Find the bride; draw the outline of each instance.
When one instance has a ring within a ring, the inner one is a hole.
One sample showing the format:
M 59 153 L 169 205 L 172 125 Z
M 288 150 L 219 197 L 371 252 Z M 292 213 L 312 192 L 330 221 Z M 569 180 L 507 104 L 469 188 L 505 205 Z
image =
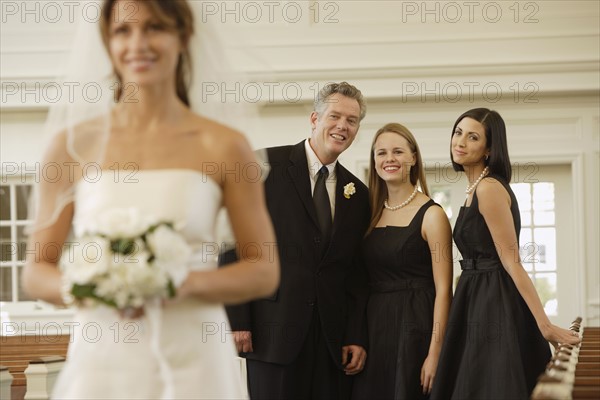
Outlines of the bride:
M 190 272 L 177 290 L 176 298 L 159 305 L 141 307 L 132 313 L 101 305 L 78 305 L 66 364 L 56 384 L 53 397 L 62 399 L 169 398 L 243 398 L 245 392 L 236 369 L 235 351 L 222 303 L 237 303 L 270 295 L 277 287 L 279 274 L 274 233 L 266 210 L 261 182 L 240 173 L 257 161 L 243 134 L 191 111 L 188 88 L 194 21 L 192 9 L 186 1 L 134 0 L 107 0 L 103 2 L 99 31 L 118 85 L 111 86 L 116 102 L 104 108 L 97 102 L 80 100 L 78 108 L 68 104 L 59 121 L 63 126 L 52 138 L 44 161 L 62 169 L 59 179 L 39 182 L 40 199 L 35 222 L 29 240 L 29 254 L 23 274 L 23 286 L 31 296 L 60 305 L 64 303 L 62 276 L 59 268 L 60 252 L 47 251 L 65 246 L 72 232 L 74 239 L 89 230 L 95 217 L 108 210 L 119 208 L 134 208 L 141 213 L 182 226 L 182 234 L 193 251 L 189 264 Z M 217 269 L 214 254 L 216 216 L 221 206 L 226 206 L 240 251 L 240 261 L 227 268 Z M 81 43 L 75 58 L 92 64 L 73 71 L 80 80 L 93 69 L 96 74 L 102 69 L 97 52 L 90 52 L 94 39 L 78 37 Z M 91 165 L 100 166 L 94 177 L 90 176 Z M 208 32 L 202 43 L 208 45 Z

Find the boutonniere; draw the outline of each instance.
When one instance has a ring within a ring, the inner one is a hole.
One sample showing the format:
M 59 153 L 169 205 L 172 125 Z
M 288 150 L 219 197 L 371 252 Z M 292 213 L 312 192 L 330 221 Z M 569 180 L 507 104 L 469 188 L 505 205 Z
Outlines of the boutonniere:
M 350 199 L 351 196 L 356 193 L 355 185 L 352 181 L 344 186 L 344 196 L 346 199 Z

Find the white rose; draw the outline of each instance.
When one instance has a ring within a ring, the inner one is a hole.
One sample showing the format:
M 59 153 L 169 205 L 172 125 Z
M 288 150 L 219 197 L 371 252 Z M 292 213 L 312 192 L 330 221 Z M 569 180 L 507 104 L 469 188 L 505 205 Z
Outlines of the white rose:
M 138 271 L 143 271 L 151 269 L 147 262 L 148 254 L 142 251 L 127 255 L 119 254 L 114 254 L 111 263 L 109 273 L 115 284 L 121 287 L 121 291 L 125 292 L 129 295 L 134 294 L 140 290 L 139 287 L 142 283 L 138 282 L 140 275 Z
M 105 235 L 111 239 L 122 238 L 132 238 L 141 235 L 146 232 L 153 222 L 150 218 L 143 216 L 137 208 L 116 208 L 105 211 L 98 216 L 97 221 L 91 228 L 95 233 Z
M 165 225 L 161 225 L 147 236 L 148 245 L 155 257 L 154 263 L 160 271 L 165 271 L 170 277 L 175 287 L 180 286 L 187 276 L 189 268 L 188 263 L 192 250 L 183 237 Z
M 122 256 L 124 255 L 116 255 L 111 261 L 109 272 L 104 280 L 97 285 L 96 292 L 99 296 L 109 300 L 114 300 L 118 308 L 131 307 L 139 307 L 143 304 L 145 300 L 154 297 L 166 297 L 168 278 L 166 274 L 153 268 L 147 261 L 148 253 L 142 251 L 134 255 Z
M 128 271 L 130 265 L 122 262 L 122 259 L 114 259 L 110 266 L 109 273 L 100 280 L 96 286 L 95 293 L 100 297 L 106 300 L 114 301 L 119 309 L 121 309 L 130 306 L 130 298 L 132 295 L 132 290 L 129 284 L 129 276 Z
M 344 196 L 345 198 L 350 199 L 351 196 L 356 193 L 356 191 L 355 186 L 353 182 L 351 182 L 344 186 Z
M 109 268 L 107 274 L 98 281 L 95 291 L 98 296 L 108 300 L 115 300 L 118 304 L 120 308 L 124 306 L 123 303 L 129 295 L 127 288 L 127 267 L 128 265 L 122 262 L 122 255 L 115 255 L 114 253 L 109 262 Z M 121 299 L 121 301 L 117 301 L 117 299 Z
M 84 237 L 73 243 L 66 254 L 62 256 L 60 264 L 65 274 L 67 280 L 73 283 L 82 285 L 91 283 L 108 270 L 111 256 L 110 243 L 107 239 L 101 237 L 94 236 L 90 237 Z
M 110 300 L 114 300 L 118 293 L 124 293 L 124 286 L 122 280 L 118 279 L 118 277 L 114 275 L 108 275 L 98 281 L 95 290 L 96 295 L 104 299 Z
M 128 270 L 128 277 L 131 290 L 134 295 L 142 298 L 165 297 L 167 293 L 168 276 L 161 271 L 158 271 L 154 268 L 145 268 L 133 267 Z
M 114 300 L 116 304 L 118 309 L 123 309 L 130 306 L 129 299 L 130 295 L 128 292 L 124 291 L 120 291 L 115 294 Z

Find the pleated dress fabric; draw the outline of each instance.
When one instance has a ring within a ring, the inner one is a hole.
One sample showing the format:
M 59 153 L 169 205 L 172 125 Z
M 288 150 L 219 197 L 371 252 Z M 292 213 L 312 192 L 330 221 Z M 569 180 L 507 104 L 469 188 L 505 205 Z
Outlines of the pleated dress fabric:
M 551 356 L 548 343 L 543 337 L 532 314 L 517 289 L 513 281 L 502 265 L 489 229 L 479 209 L 478 194 L 474 193 L 471 206 L 461 208 L 453 233 L 455 242 L 463 258 L 460 262 L 462 271 L 452 303 L 447 330 L 430 399 L 528 399 L 538 377 L 544 370 Z M 511 212 L 517 239 L 521 228 L 519 211 L 516 198 L 510 187 L 501 177 L 490 175 L 501 183 L 509 193 L 511 200 Z
M 420 372 L 424 361 L 428 353 L 433 327 L 433 312 L 435 293 L 432 269 L 431 254 L 427 242 L 422 238 L 421 231 L 424 216 L 429 207 L 438 205 L 431 200 L 421 207 L 409 225 L 404 227 L 388 226 L 374 229 L 365 239 L 363 245 L 363 253 L 369 274 L 371 292 L 367 309 L 369 343 L 365 369 L 356 377 L 353 389 L 353 399 L 368 400 L 406 399 L 415 400 L 424 398 L 420 382 Z

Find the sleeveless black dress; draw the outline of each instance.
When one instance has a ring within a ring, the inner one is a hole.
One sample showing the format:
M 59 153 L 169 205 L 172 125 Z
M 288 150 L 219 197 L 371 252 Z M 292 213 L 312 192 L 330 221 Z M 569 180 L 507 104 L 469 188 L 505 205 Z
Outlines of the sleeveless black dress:
M 430 399 L 528 399 L 538 377 L 544 370 L 551 356 L 549 345 L 540 332 L 534 318 L 511 278 L 501 264 L 491 234 L 479 209 L 477 195 L 475 191 L 470 207 L 462 207 L 456 222 L 453 235 L 456 244 L 463 258 L 460 262 L 462 271 L 455 293 L 450 312 L 448 326 Z M 511 198 L 511 212 L 517 237 L 520 232 L 520 216 L 517 201 L 510 187 L 501 177 L 490 175 L 504 186 Z
M 367 308 L 369 343 L 367 350 L 367 358 L 364 370 L 356 376 L 353 388 L 353 400 L 377 400 L 400 399 L 415 400 L 424 398 L 420 382 L 420 371 L 428 352 L 431 338 L 435 292 L 432 269 L 431 254 L 427 242 L 422 238 L 421 229 L 424 215 L 429 207 L 438 205 L 431 200 L 422 206 L 408 226 L 404 227 L 389 226 L 374 229 L 363 241 L 363 255 L 368 270 L 371 291 Z

